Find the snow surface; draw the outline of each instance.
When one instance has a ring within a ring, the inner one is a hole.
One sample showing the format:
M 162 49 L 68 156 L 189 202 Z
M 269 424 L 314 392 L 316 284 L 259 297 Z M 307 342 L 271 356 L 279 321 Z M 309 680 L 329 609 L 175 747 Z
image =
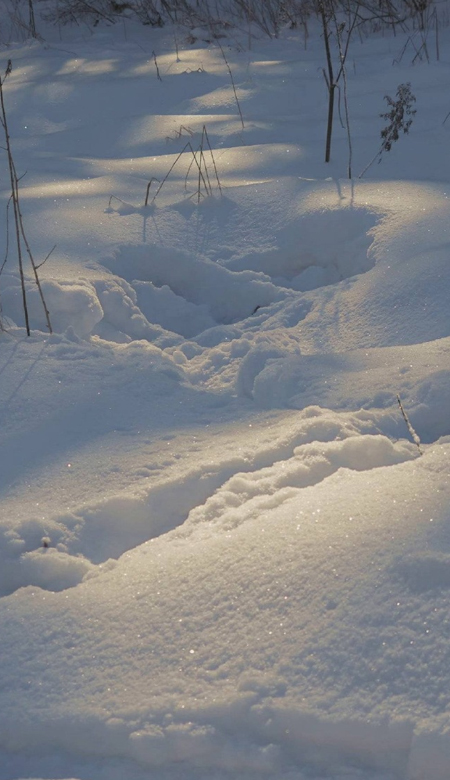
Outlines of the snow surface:
M 57 245 L 40 271 L 54 332 L 50 335 L 32 276 L 27 279 L 32 335 L 25 337 L 19 276 L 12 246 L 0 279 L 3 331 L 0 335 L 0 654 L 0 780 L 198 780 L 447 780 L 450 776 L 450 507 L 449 126 L 444 124 L 450 59 L 450 28 L 441 29 L 440 60 L 412 64 L 406 34 L 375 34 L 352 43 L 348 74 L 355 172 L 361 172 L 378 147 L 384 93 L 394 95 L 398 83 L 411 82 L 418 106 L 411 132 L 360 179 L 346 180 L 346 133 L 336 120 L 332 162 L 323 163 L 326 98 L 322 77 L 323 43 L 313 20 L 306 49 L 302 32 L 286 29 L 275 40 L 229 32 L 225 45 L 245 123 L 241 124 L 228 71 L 219 47 L 177 29 L 178 59 L 171 29 L 153 30 L 125 18 L 113 27 L 43 28 L 41 42 L 7 40 L 1 54 L 14 65 L 5 85 L 5 99 L 20 188 L 26 230 L 38 263 Z M 205 151 L 212 195 L 200 197 L 187 140 L 197 149 L 205 125 L 213 152 Z M 154 181 L 144 207 L 149 179 L 162 179 L 176 163 L 161 191 Z M 157 80 L 152 51 L 156 52 L 162 81 Z

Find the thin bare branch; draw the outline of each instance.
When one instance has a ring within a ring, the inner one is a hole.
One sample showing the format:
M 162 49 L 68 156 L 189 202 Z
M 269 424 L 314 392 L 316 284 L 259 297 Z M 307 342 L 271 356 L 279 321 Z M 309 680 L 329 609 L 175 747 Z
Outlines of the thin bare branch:
M 36 270 L 37 270 L 43 266 L 47 261 L 53 253 L 56 248 L 56 243 L 41 263 L 35 265 L 37 266 L 35 266 Z

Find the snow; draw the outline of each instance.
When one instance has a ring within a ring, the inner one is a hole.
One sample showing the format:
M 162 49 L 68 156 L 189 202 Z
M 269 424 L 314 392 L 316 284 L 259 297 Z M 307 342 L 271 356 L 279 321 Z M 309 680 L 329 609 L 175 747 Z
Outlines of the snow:
M 336 118 L 331 163 L 323 163 L 326 106 L 321 31 L 311 18 L 306 48 L 303 31 L 283 28 L 274 39 L 229 28 L 221 43 L 233 75 L 243 119 L 242 125 L 227 65 L 209 30 L 142 27 L 126 14 L 116 25 L 53 27 L 38 19 L 42 40 L 22 40 L 14 24 L 2 41 L 3 59 L 14 63 L 3 89 L 18 176 L 25 229 L 37 263 L 39 272 L 53 330 L 50 335 L 38 289 L 26 265 L 31 337 L 26 336 L 12 221 L 7 261 L 0 275 L 0 507 L 0 780 L 355 780 L 446 780 L 450 777 L 449 696 L 450 479 L 449 160 L 445 102 L 450 46 L 448 25 L 440 28 L 440 57 L 414 63 L 408 32 L 380 32 L 352 40 L 348 76 L 355 179 L 348 181 L 346 133 Z M 379 145 L 383 96 L 410 81 L 418 109 L 410 132 L 358 179 Z M 212 149 L 204 146 L 205 183 L 200 182 L 192 152 L 204 141 L 204 126 Z M 5 158 L 1 200 L 9 201 Z M 0 241 L 3 258 L 8 238 L 4 230 Z

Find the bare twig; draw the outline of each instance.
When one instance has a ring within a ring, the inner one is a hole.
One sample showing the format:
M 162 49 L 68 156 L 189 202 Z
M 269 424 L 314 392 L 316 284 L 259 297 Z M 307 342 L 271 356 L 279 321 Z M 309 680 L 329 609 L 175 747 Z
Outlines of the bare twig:
M 440 61 L 440 54 L 439 33 L 439 21 L 436 7 L 434 10 L 435 24 L 435 37 L 436 57 L 437 61 Z
M 146 193 L 144 205 L 145 207 L 148 205 L 148 201 L 150 189 L 152 184 L 154 181 L 158 181 L 159 183 L 159 179 L 152 177 L 149 182 L 146 189 Z
M 345 53 L 342 44 L 342 37 L 341 35 L 342 31 L 340 26 L 337 22 L 335 17 L 336 34 L 341 65 L 341 70 L 343 81 L 344 103 L 346 122 L 346 127 L 348 146 L 348 178 L 352 180 L 352 142 L 350 128 L 350 123 L 348 97 L 347 75 L 345 65 L 345 61 L 347 54 L 350 35 L 347 40 L 347 47 Z
M 202 164 L 203 163 L 207 184 L 209 191 L 209 193 L 212 197 L 212 188 L 210 179 L 203 148 L 203 138 L 202 141 L 200 149 L 200 164 Z
M 242 127 L 243 131 L 245 128 L 242 111 L 237 94 L 236 88 L 232 72 L 224 51 L 222 46 L 219 40 L 215 40 L 220 50 L 229 74 L 234 95 L 235 100 L 240 118 Z
M 29 16 L 29 26 L 31 34 L 33 38 L 37 38 L 38 37 L 36 28 L 34 11 L 33 0 L 28 0 Z
M 192 153 L 194 159 L 191 163 L 195 161 L 198 167 L 198 162 L 195 155 L 194 151 L 190 142 L 187 142 L 174 161 L 170 167 L 168 171 L 162 180 L 151 202 L 153 204 L 155 200 L 177 163 L 184 153 L 188 150 Z
M 159 81 L 163 81 L 162 80 L 159 69 L 155 51 L 152 51 L 152 53 L 155 65 L 157 77 Z
M 53 247 L 41 263 L 37 264 L 36 266 L 36 270 L 37 270 L 43 266 L 47 261 L 53 253 L 56 248 L 56 245 L 53 246 Z
M 9 254 L 9 208 L 12 201 L 12 195 L 10 195 L 6 207 L 6 243 L 4 259 L 2 264 L 0 268 L 0 276 L 3 271 L 7 261 Z
M 9 59 L 3 80 L 0 77 L 0 94 L 1 122 L 4 130 L 10 175 L 11 195 L 13 205 L 15 229 L 18 258 L 19 272 L 21 284 L 22 300 L 27 336 L 31 336 L 25 281 L 25 277 L 23 265 L 22 249 L 20 235 L 19 217 L 17 203 L 17 183 L 11 150 L 10 142 L 3 91 L 3 83 L 10 73 L 12 69 L 12 63 Z
M 218 173 L 214 156 L 205 124 L 203 127 L 203 134 L 206 140 L 210 153 L 213 165 L 218 186 L 220 193 L 221 195 L 222 193 L 222 189 L 218 174 Z
M 41 284 L 32 252 L 24 229 L 23 218 L 21 211 L 18 191 L 18 187 L 16 190 L 17 205 L 20 223 L 20 230 L 25 247 L 32 267 L 33 273 L 45 315 L 47 327 L 50 333 L 52 333 L 52 329 L 49 312 L 46 303 Z
M 183 125 L 182 126 L 181 124 L 179 129 L 174 131 L 174 136 L 166 136 L 165 141 L 166 139 L 166 142 L 170 141 L 177 140 L 183 136 L 183 133 L 191 137 L 194 135 L 194 131 L 190 128 Z
M 22 295 L 22 299 L 27 336 L 31 335 L 24 269 L 24 247 L 32 268 L 34 278 L 44 310 L 48 330 L 52 334 L 52 329 L 49 312 L 46 303 L 38 273 L 39 265 L 36 265 L 24 228 L 23 217 L 21 210 L 19 192 L 19 183 L 20 179 L 17 174 L 12 154 L 6 111 L 4 100 L 3 85 L 5 80 L 11 72 L 12 68 L 11 60 L 9 60 L 3 79 L 0 78 L 0 120 L 4 133 L 10 178 L 11 194 L 7 209 L 7 218 L 9 204 L 12 200 L 14 219 L 18 264 Z M 1 269 L 6 264 L 7 254 Z M 9 247 L 9 238 L 7 242 Z
M 421 442 L 419 437 L 412 425 L 408 416 L 404 408 L 400 398 L 399 394 L 397 394 L 397 401 L 409 433 L 414 443 L 417 447 L 421 456 L 423 453 L 421 446 Z
M 127 206 L 130 206 L 126 202 L 114 195 L 111 195 L 108 204 L 108 209 L 112 208 L 111 207 L 111 203 L 113 199 L 117 200 L 121 203 Z
M 325 150 L 325 162 L 329 162 L 331 154 L 331 144 L 334 109 L 334 101 L 336 85 L 334 75 L 334 70 L 330 45 L 330 39 L 329 20 L 325 11 L 325 7 L 322 1 L 319 6 L 319 12 L 321 20 L 327 66 L 327 74 L 324 69 L 323 71 L 328 90 L 328 105 L 327 126 Z
M 173 31 L 174 39 L 176 54 L 176 61 L 177 63 L 180 62 L 179 51 L 178 40 L 175 27 Z
M 208 170 L 206 147 L 209 151 L 209 155 L 211 159 L 218 188 L 222 196 L 222 189 L 213 152 L 207 131 L 206 126 L 203 125 L 199 148 L 195 151 L 190 141 L 185 144 L 173 161 L 162 180 L 152 177 L 147 185 L 145 198 L 144 207 L 148 207 L 151 187 L 154 181 L 159 184 L 149 205 L 153 205 L 160 192 L 176 166 L 185 153 L 190 153 L 189 161 L 184 179 L 184 189 L 187 190 L 189 178 L 193 167 L 197 169 L 197 186 L 195 192 L 188 197 L 197 196 L 197 201 L 204 197 L 212 197 L 213 193 L 213 187 L 211 182 L 210 169 Z M 109 199 L 108 207 L 110 210 L 113 199 L 118 201 L 126 205 L 124 201 L 112 194 Z M 187 131 L 190 135 L 194 135 L 193 130 L 180 126 L 179 137 L 181 137 L 183 129 Z
M 187 188 L 187 184 L 190 172 L 194 163 L 197 165 L 198 171 L 198 185 L 197 189 L 198 203 L 203 195 L 201 191 L 201 183 L 203 183 L 207 196 L 211 195 L 212 191 L 208 187 L 205 177 L 202 171 L 201 164 L 202 143 L 201 143 L 196 153 L 190 144 L 189 144 L 193 157 L 188 168 L 185 178 L 185 191 Z M 200 163 L 197 159 L 197 153 L 200 153 Z

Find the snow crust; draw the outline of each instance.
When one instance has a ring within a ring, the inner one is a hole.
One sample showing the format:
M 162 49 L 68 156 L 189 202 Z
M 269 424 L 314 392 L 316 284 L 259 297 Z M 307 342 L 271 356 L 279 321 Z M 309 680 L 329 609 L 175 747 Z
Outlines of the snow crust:
M 49 335 L 38 291 L 30 274 L 26 281 L 32 336 L 25 336 L 20 278 L 12 246 L 0 278 L 1 317 L 0 350 L 0 780 L 257 780 L 448 780 L 450 773 L 449 589 L 450 585 L 450 377 L 448 140 L 441 99 L 448 80 L 449 31 L 443 27 L 440 62 L 392 65 L 407 38 L 377 35 L 351 44 L 355 67 L 348 73 L 356 170 L 361 171 L 377 147 L 383 95 L 410 80 L 418 101 L 412 131 L 362 179 L 346 180 L 346 133 L 336 122 L 331 165 L 322 163 L 326 95 L 322 85 L 323 45 L 313 22 L 306 50 L 299 31 L 284 29 L 279 40 L 252 39 L 251 50 L 231 31 L 225 44 L 245 122 L 243 129 L 222 53 L 201 28 L 179 43 L 178 59 L 170 31 L 140 27 L 126 16 L 120 26 L 45 31 L 46 42 L 8 42 L 1 51 L 14 65 L 4 87 L 16 165 L 27 172 L 20 188 L 25 225 L 38 263 L 57 245 L 39 272 L 54 331 Z M 206 125 L 213 153 L 205 153 L 213 194 L 199 197 L 190 151 L 180 154 L 188 138 L 196 149 Z M 177 162 L 156 198 L 143 205 L 149 179 L 162 179 Z M 163 81 L 157 80 L 152 52 L 156 50 Z

